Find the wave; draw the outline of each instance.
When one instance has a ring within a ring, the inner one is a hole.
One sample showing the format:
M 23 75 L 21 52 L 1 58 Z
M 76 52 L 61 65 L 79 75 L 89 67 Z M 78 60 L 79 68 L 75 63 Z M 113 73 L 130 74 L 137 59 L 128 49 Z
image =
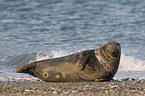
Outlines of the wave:
M 71 54 L 73 54 L 66 51 L 60 50 L 52 50 L 54 51 L 50 51 L 50 52 L 45 54 L 39 53 L 23 54 L 21 54 L 16 56 L 12 56 L 8 57 L 8 59 L 6 63 L 6 65 L 10 66 L 8 65 L 10 65 L 18 67 L 18 66 L 22 66 L 26 64 L 31 62 L 38 61 L 46 59 L 58 58 L 59 57 L 65 56 Z M 126 56 L 126 55 L 122 53 L 120 63 L 119 69 L 118 69 L 119 71 L 134 72 L 140 72 L 145 71 L 145 60 L 143 60 L 136 58 L 132 56 Z
M 5 61 L 5 65 L 9 65 L 7 66 L 12 65 L 16 65 L 21 66 L 26 64 L 29 63 L 30 60 L 34 60 L 37 58 L 35 58 L 37 54 L 38 53 L 33 53 L 29 54 L 20 54 L 14 55 L 16 54 L 6 57 L 5 59 L 6 63 Z
M 136 58 L 132 56 L 127 56 L 122 53 L 120 62 L 119 71 L 127 71 L 131 72 L 135 71 L 136 72 L 145 71 L 145 60 L 143 60 Z
M 38 61 L 46 59 L 58 58 L 64 56 L 69 55 L 66 51 L 58 50 L 53 50 L 48 54 L 43 55 L 45 54 L 37 54 L 36 57 L 36 61 Z

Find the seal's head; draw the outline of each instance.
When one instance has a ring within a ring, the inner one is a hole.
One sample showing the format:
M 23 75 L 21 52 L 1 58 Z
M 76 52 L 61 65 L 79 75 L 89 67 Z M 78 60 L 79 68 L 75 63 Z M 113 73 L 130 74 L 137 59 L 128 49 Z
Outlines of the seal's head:
M 121 48 L 119 43 L 112 41 L 108 42 L 104 47 L 106 49 L 106 53 L 107 53 L 114 57 L 119 56 L 121 51 Z

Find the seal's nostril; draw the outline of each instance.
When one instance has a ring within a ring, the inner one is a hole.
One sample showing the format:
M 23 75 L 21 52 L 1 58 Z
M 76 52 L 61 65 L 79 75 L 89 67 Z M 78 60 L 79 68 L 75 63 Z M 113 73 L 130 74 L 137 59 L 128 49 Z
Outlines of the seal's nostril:
M 111 51 L 114 53 L 114 52 L 118 52 L 118 48 L 116 47 L 114 47 L 114 49 L 113 47 Z

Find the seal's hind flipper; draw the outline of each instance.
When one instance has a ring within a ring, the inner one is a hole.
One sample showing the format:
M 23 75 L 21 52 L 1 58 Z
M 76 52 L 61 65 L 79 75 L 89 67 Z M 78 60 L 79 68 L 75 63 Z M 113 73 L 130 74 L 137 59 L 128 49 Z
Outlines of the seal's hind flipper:
M 19 73 L 27 73 L 33 76 L 35 76 L 33 72 L 34 67 L 36 66 L 35 62 L 31 63 L 20 67 L 16 68 L 17 69 L 12 71 L 14 72 Z

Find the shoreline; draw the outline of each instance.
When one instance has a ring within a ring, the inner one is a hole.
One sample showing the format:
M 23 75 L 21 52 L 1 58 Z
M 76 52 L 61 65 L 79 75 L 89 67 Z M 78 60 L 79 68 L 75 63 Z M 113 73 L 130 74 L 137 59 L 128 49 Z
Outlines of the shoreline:
M 65 96 L 63 95 L 80 96 L 96 96 L 94 95 L 101 96 L 140 96 L 145 96 L 145 79 L 135 79 L 125 78 L 121 80 L 114 80 L 107 82 L 46 82 L 39 80 L 25 80 L 19 81 L 21 80 L 5 81 L 0 81 L 0 95 L 5 96 L 29 96 L 33 95 L 38 96 L 51 96 L 60 95 Z

